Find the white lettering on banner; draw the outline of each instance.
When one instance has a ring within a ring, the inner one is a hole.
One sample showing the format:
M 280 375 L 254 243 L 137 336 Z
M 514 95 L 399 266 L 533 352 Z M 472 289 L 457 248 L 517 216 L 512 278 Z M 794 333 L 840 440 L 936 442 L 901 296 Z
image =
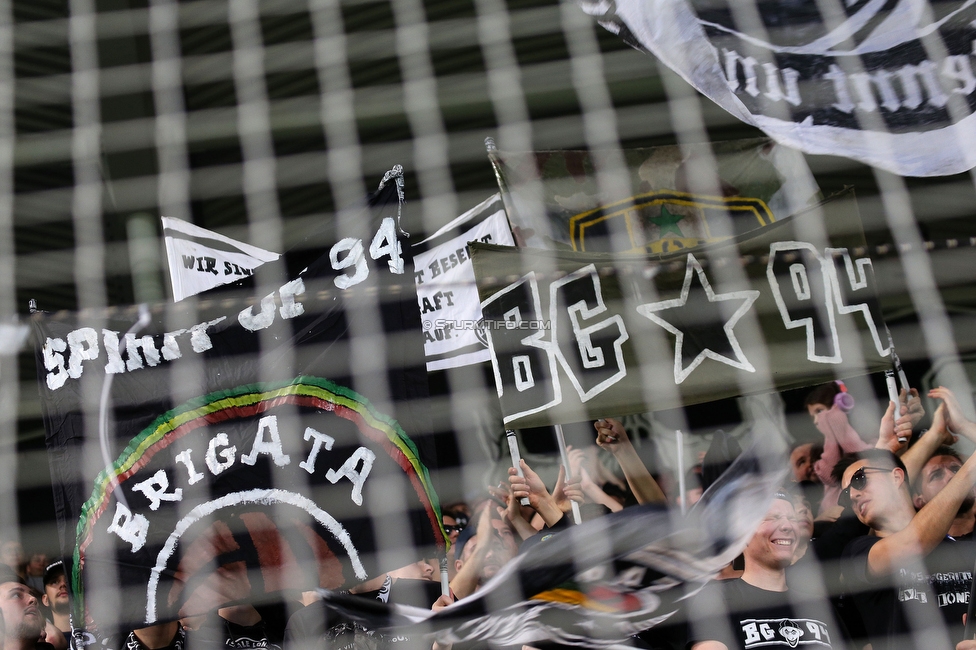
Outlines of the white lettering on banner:
M 296 302 L 295 297 L 305 294 L 305 285 L 300 277 L 281 286 L 278 291 L 264 297 L 260 303 L 260 313 L 254 314 L 253 305 L 241 311 L 238 316 L 238 322 L 246 329 L 250 331 L 256 331 L 269 328 L 276 318 L 276 297 L 281 305 L 277 312 L 285 320 L 294 318 L 304 313 L 304 305 L 300 302 Z
M 191 347 L 194 352 L 199 354 L 212 348 L 212 342 L 206 330 L 225 320 L 226 316 L 222 316 L 214 320 L 194 325 L 189 330 Z
M 512 358 L 516 391 L 523 392 L 532 388 L 536 385 L 532 371 L 532 366 L 530 358 L 526 355 L 519 355 Z
M 209 443 L 205 458 L 206 464 L 215 477 L 233 465 L 236 459 L 237 446 L 230 446 L 228 437 L 226 433 L 220 432 Z M 218 453 L 217 448 L 219 446 L 223 447 L 219 452 L 221 460 L 217 458 Z
M 622 347 L 629 337 L 621 314 L 608 315 L 602 320 L 591 322 L 609 311 L 604 301 L 599 277 L 595 265 L 590 264 L 550 284 L 550 316 L 552 327 L 551 339 L 556 343 L 553 351 L 583 402 L 599 394 L 626 376 L 627 372 Z M 559 323 L 563 310 L 568 314 L 572 339 L 577 345 L 561 344 Z M 602 338 L 613 338 L 609 344 L 596 345 L 593 338 L 598 335 Z M 574 355 L 573 361 L 579 364 L 579 372 L 575 370 L 568 359 L 568 355 Z M 589 381 L 595 374 L 598 381 Z
M 776 242 L 771 245 L 766 277 L 786 329 L 806 328 L 807 360 L 818 363 L 841 364 L 842 360 L 835 314 L 861 313 L 878 353 L 882 357 L 890 354 L 890 347 L 882 341 L 877 321 L 867 302 L 874 300 L 873 267 L 870 257 L 853 259 L 846 248 L 826 248 L 822 256 L 813 245 L 805 242 Z M 843 266 L 846 283 L 841 280 L 838 264 Z M 787 284 L 780 280 L 787 274 L 791 281 Z M 864 295 L 864 300 L 856 302 L 857 295 Z M 792 261 L 799 256 L 801 262 Z
M 336 243 L 330 250 L 330 261 L 333 270 L 340 271 L 350 268 L 354 268 L 352 275 L 339 275 L 334 278 L 334 283 L 337 288 L 344 290 L 364 281 L 369 276 L 369 268 L 365 256 L 363 240 L 357 238 L 347 237 Z M 374 261 L 388 256 L 388 267 L 390 272 L 396 274 L 404 274 L 404 262 L 402 258 L 402 246 L 397 237 L 396 221 L 391 217 L 386 217 L 382 221 L 368 248 L 370 256 Z
M 768 99 L 775 102 L 784 100 L 795 106 L 799 106 L 802 102 L 799 90 L 799 82 L 800 75 L 795 69 L 783 68 L 781 72 L 773 63 L 764 63 L 762 67 L 766 89 L 763 94 Z M 738 70 L 741 66 L 743 72 L 745 83 L 742 90 L 753 97 L 757 97 L 760 93 L 756 71 L 758 63 L 754 57 L 743 57 L 733 50 L 722 49 L 725 60 L 725 72 L 730 89 L 734 92 L 738 91 L 740 86 Z
M 339 271 L 352 267 L 356 268 L 352 275 L 339 275 L 333 280 L 336 287 L 343 290 L 362 282 L 367 278 L 369 270 L 364 256 L 363 241 L 353 238 L 344 238 L 335 244 L 330 250 L 330 261 L 333 269 Z M 345 256 L 340 258 L 341 253 Z
M 119 346 L 120 342 L 119 337 L 119 332 L 108 330 L 103 330 L 103 342 L 108 360 L 105 366 L 105 370 L 106 374 L 113 374 L 124 373 L 126 370 L 126 364 L 121 355 Z
M 226 316 L 192 326 L 189 330 L 183 329 L 163 334 L 163 345 L 157 350 L 153 336 L 136 337 L 133 333 L 124 337 L 127 358 L 124 363 L 121 355 L 119 333 L 105 329 L 102 334 L 107 360 L 105 372 L 111 374 L 129 372 L 158 365 L 163 360 L 171 361 L 183 356 L 177 339 L 189 333 L 190 348 L 198 354 L 213 348 L 207 330 L 226 319 Z M 64 386 L 68 378 L 79 379 L 84 371 L 83 361 L 95 361 L 100 355 L 98 333 L 93 328 L 83 327 L 68 333 L 65 339 L 47 337 L 43 347 L 44 366 L 47 371 L 46 384 L 50 390 L 56 390 Z
M 613 313 L 604 300 L 599 269 L 591 263 L 548 284 L 548 320 L 540 319 L 540 282 L 532 272 L 490 296 L 481 306 L 485 315 L 484 331 L 487 335 L 499 398 L 509 401 L 504 419 L 506 423 L 546 410 L 563 402 L 561 384 L 566 376 L 584 403 L 620 382 L 628 373 L 623 347 L 630 337 L 623 314 Z M 871 259 L 853 257 L 846 248 L 826 248 L 821 252 L 808 242 L 786 241 L 771 244 L 765 277 L 785 329 L 804 328 L 807 360 L 820 364 L 843 363 L 836 315 L 861 317 L 880 357 L 891 353 L 880 334 Z M 680 295 L 673 299 L 637 305 L 637 312 L 675 335 L 674 381 L 680 385 L 707 357 L 748 373 L 756 372 L 732 329 L 752 309 L 765 289 L 754 279 L 751 288 L 716 294 L 702 265 L 689 253 Z M 715 328 L 724 330 L 729 350 L 718 352 L 705 347 L 685 365 L 682 328 L 668 321 L 669 310 L 687 307 L 693 279 L 697 288 L 710 303 L 725 303 L 724 322 L 716 321 Z M 430 325 L 459 330 L 459 321 L 432 320 Z M 422 307 L 438 308 L 436 301 L 421 302 Z
M 275 321 L 276 306 L 273 294 L 269 294 L 260 300 L 260 311 L 255 315 L 253 305 L 241 311 L 238 315 L 238 322 L 246 329 L 252 331 L 256 331 L 268 328 Z
M 258 454 L 270 455 L 276 466 L 283 467 L 290 463 L 290 456 L 284 453 L 278 429 L 276 416 L 265 416 L 258 421 L 258 429 L 250 454 L 241 457 L 241 462 L 248 465 L 255 465 Z M 266 440 L 264 433 L 269 433 Z
M 307 441 L 313 439 L 312 447 L 305 461 L 300 462 L 299 466 L 310 474 L 314 474 L 314 468 L 316 460 L 323 445 L 327 452 L 332 449 L 335 441 L 331 436 L 317 431 L 311 427 L 306 427 L 303 438 Z
M 545 338 L 546 331 L 520 328 L 523 321 L 541 321 L 541 302 L 538 283 L 534 273 L 530 272 L 516 282 L 502 289 L 483 302 L 482 307 L 486 320 L 498 320 L 512 327 L 488 328 L 487 333 L 498 396 L 504 397 L 506 389 L 514 388 L 517 393 L 530 396 L 531 407 L 504 417 L 505 422 L 542 411 L 562 402 L 556 356 L 554 352 L 555 343 Z M 503 351 L 500 356 L 495 340 L 504 340 Z M 508 349 L 515 340 L 522 349 L 515 351 Z
M 197 471 L 191 457 L 192 449 L 186 449 L 175 456 L 175 462 L 183 464 L 186 468 L 189 476 L 188 479 L 188 484 L 192 485 L 205 478 L 205 474 Z
M 753 56 L 742 56 L 737 50 L 722 48 L 726 81 L 730 90 L 737 94 L 744 93 L 753 98 L 762 96 L 771 102 L 785 102 L 794 106 L 802 105 L 801 88 L 814 89 L 813 92 L 832 92 L 834 100 L 831 107 L 849 115 L 855 111 L 893 113 L 900 110 L 943 109 L 950 99 L 948 93 L 967 96 L 976 91 L 976 76 L 973 69 L 973 55 L 956 54 L 947 56 L 939 63 L 928 59 L 892 68 L 880 68 L 868 71 L 846 72 L 837 64 L 830 64 L 821 77 L 800 81 L 801 73 L 790 67 L 781 68 L 770 62 L 759 63 Z
M 127 333 L 125 336 L 125 343 L 128 358 L 126 362 L 126 369 L 130 371 L 143 368 L 143 357 L 147 366 L 154 367 L 160 363 L 160 355 L 151 336 L 144 336 L 137 338 L 134 333 Z
M 108 533 L 117 535 L 121 539 L 130 544 L 132 553 L 138 552 L 145 544 L 149 528 L 149 520 L 141 514 L 134 514 L 121 503 L 117 502 L 114 517 L 107 529 Z
M 68 365 L 68 375 L 74 379 L 78 379 L 83 371 L 82 361 L 87 360 L 93 360 L 98 358 L 99 348 L 97 334 L 94 329 L 86 327 L 70 332 L 67 336 L 68 346 L 70 354 Z
M 131 490 L 143 493 L 150 503 L 149 508 L 154 511 L 158 510 L 162 501 L 174 502 L 178 502 L 182 500 L 182 488 L 176 488 L 172 492 L 168 492 L 169 488 L 169 480 L 164 469 L 160 469 L 151 477 L 134 485 Z
M 252 466 L 256 464 L 259 456 L 265 455 L 278 467 L 288 467 L 291 457 L 284 453 L 277 415 L 269 415 L 259 419 L 250 454 L 238 456 L 236 446 L 231 445 L 227 432 L 218 432 L 208 441 L 205 456 L 205 465 L 212 477 L 217 477 L 238 462 Z M 335 485 L 344 477 L 352 484 L 351 499 L 358 506 L 363 505 L 363 490 L 376 458 L 375 453 L 367 447 L 358 446 L 337 469 L 328 468 L 324 473 L 326 480 Z M 140 503 L 151 511 L 157 512 L 165 502 L 179 503 L 183 500 L 183 487 L 171 486 L 171 475 L 164 469 L 159 469 L 149 477 L 134 484 L 130 490 L 142 496 L 129 503 L 134 507 Z M 118 502 L 113 520 L 106 530 L 131 545 L 133 554 L 144 546 L 150 526 L 150 519 Z M 305 459 L 298 466 L 312 475 L 323 451 L 331 452 L 335 442 L 334 438 L 306 426 L 303 436 L 304 441 L 311 443 Z M 194 485 L 206 477 L 192 461 L 193 448 L 187 447 L 176 454 L 174 468 L 181 467 L 187 472 L 178 471 L 172 476 L 175 482 L 185 481 L 186 486 Z
M 937 595 L 939 607 L 945 607 L 954 604 L 968 604 L 969 600 L 969 591 L 960 591 L 962 592 L 946 593 L 942 593 Z
M 805 242 L 774 242 L 770 247 L 769 261 L 767 267 L 767 278 L 786 329 L 806 328 L 807 360 L 820 363 L 842 363 L 831 286 L 831 276 L 827 262 L 819 253 L 813 245 Z M 792 293 L 784 291 L 779 278 L 785 275 L 783 269 L 788 269 Z M 802 262 L 792 262 L 799 256 Z
M 227 319 L 223 317 L 197 324 L 189 328 L 163 333 L 161 346 L 157 349 L 156 338 L 148 335 L 138 337 L 134 334 L 125 334 L 124 339 L 125 360 L 122 355 L 122 343 L 119 332 L 103 329 L 102 336 L 107 362 L 104 369 L 107 374 L 130 372 L 159 365 L 163 360 L 170 361 L 183 357 L 179 341 L 187 333 L 191 349 L 198 355 L 214 347 L 207 330 Z M 84 371 L 83 362 L 95 360 L 100 356 L 98 333 L 93 328 L 83 327 L 68 333 L 66 341 L 60 338 L 48 338 L 43 347 L 43 358 L 47 374 L 45 380 L 50 391 L 60 389 L 69 378 L 78 380 Z M 255 315 L 253 305 L 238 313 L 238 322 L 249 331 L 257 331 L 269 327 L 279 314 L 285 320 L 304 314 L 304 305 L 295 299 L 305 293 L 304 281 L 300 277 L 285 284 L 277 291 L 261 299 L 259 312 Z
M 392 217 L 386 217 L 382 221 L 369 247 L 370 256 L 374 261 L 389 256 L 388 266 L 391 273 L 400 274 L 404 273 L 404 262 L 402 258 L 402 249 L 401 244 L 397 237 L 396 223 Z
M 825 258 L 831 261 L 827 268 L 829 274 L 835 302 L 839 313 L 844 314 L 861 313 L 870 332 L 876 349 L 879 355 L 886 356 L 890 353 L 890 347 L 883 342 L 873 315 L 867 302 L 852 303 L 848 304 L 843 295 L 849 287 L 849 293 L 864 292 L 868 300 L 873 297 L 873 283 L 869 281 L 873 271 L 873 265 L 870 258 L 860 258 L 854 261 L 847 249 L 826 248 L 825 253 Z M 839 260 L 843 261 L 847 281 L 846 285 L 841 282 L 837 266 Z
M 69 377 L 64 362 L 64 353 L 67 348 L 65 341 L 59 338 L 47 338 L 42 348 L 42 352 L 45 368 L 47 371 L 46 380 L 46 384 L 49 390 L 56 390 L 64 385 Z
M 362 506 L 362 489 L 365 481 L 369 474 L 376 455 L 370 450 L 364 447 L 359 447 L 345 462 L 338 471 L 331 469 L 327 471 L 326 478 L 334 484 L 344 477 L 348 478 L 353 484 L 351 498 L 356 505 Z M 363 468 L 356 470 L 361 461 Z

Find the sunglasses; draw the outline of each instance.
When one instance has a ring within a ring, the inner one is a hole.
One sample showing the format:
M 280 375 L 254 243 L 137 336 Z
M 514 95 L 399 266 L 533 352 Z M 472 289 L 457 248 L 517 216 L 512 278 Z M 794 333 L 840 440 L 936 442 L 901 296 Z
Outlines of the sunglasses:
M 444 525 L 444 530 L 449 534 L 456 532 L 459 533 L 464 530 L 465 526 L 463 525 Z
M 851 507 L 850 491 L 852 487 L 860 492 L 865 488 L 867 481 L 867 471 L 886 472 L 890 472 L 892 468 L 883 468 L 877 467 L 863 466 L 855 471 L 851 478 L 849 485 L 841 490 L 838 499 L 838 504 L 846 508 Z

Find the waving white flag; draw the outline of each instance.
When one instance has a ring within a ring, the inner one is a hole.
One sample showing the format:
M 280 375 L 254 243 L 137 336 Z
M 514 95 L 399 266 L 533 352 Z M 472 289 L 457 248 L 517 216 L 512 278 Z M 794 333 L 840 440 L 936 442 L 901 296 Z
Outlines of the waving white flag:
M 954 0 L 851 0 L 841 3 L 741 0 L 578 0 L 584 11 L 597 17 L 601 24 L 635 47 L 652 53 L 706 96 L 743 121 L 759 128 L 778 142 L 808 153 L 844 156 L 905 176 L 937 176 L 964 172 L 976 166 L 976 150 L 971 145 L 976 124 L 976 74 L 973 67 L 973 42 L 976 37 L 976 4 Z
M 277 260 L 281 255 L 233 239 L 175 218 L 162 217 L 163 232 L 175 302 L 224 284 L 230 283 L 253 274 L 254 270 L 266 262 Z

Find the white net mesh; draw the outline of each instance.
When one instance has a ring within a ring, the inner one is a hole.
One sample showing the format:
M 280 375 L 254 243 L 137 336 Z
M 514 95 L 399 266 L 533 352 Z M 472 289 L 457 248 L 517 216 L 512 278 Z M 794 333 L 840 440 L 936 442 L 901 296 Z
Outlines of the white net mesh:
M 52 556 L 75 547 L 73 522 L 59 543 L 34 356 L 15 322 L 24 323 L 30 299 L 41 312 L 84 311 L 110 329 L 104 308 L 166 301 L 171 295 L 159 216 L 182 219 L 269 251 L 312 250 L 359 232 L 362 200 L 395 165 L 403 165 L 406 196 L 402 225 L 416 243 L 499 190 L 484 146 L 490 137 L 501 153 L 583 149 L 600 155 L 566 173 L 598 199 L 628 196 L 628 149 L 676 144 L 683 148 L 684 190 L 696 195 L 727 196 L 720 155 L 690 155 L 695 145 L 764 135 L 700 94 L 700 78 L 683 70 L 681 75 L 597 24 L 607 7 L 541 0 L 258 1 L 169 1 L 0 1 L 0 318 L 0 535 Z M 881 308 L 913 387 L 951 386 L 972 415 L 973 340 L 973 181 L 969 174 L 906 178 L 841 157 L 806 155 L 794 179 L 814 180 L 825 197 L 853 185 L 866 239 L 859 255 L 873 258 Z M 420 432 L 439 453 L 432 479 L 443 504 L 474 500 L 506 476 L 508 455 L 494 375 L 486 363 L 430 374 L 429 431 Z M 728 400 L 626 421 L 645 462 L 672 499 L 720 427 L 744 440 L 753 404 Z M 351 337 L 337 349 L 349 363 L 349 383 L 372 387 L 368 399 L 385 413 L 398 390 L 375 380 L 387 356 L 408 345 L 385 329 L 384 297 L 365 293 L 347 306 Z M 948 98 L 940 108 L 963 126 L 956 139 L 967 144 L 971 63 L 930 31 L 921 40 L 926 57 L 948 61 L 937 78 L 918 73 L 930 105 L 941 90 Z M 88 374 L 80 383 L 86 466 L 104 465 L 105 382 Z M 879 105 L 848 110 L 866 128 L 875 128 L 886 87 L 898 94 L 899 111 L 910 105 L 911 80 L 903 74 L 862 78 L 854 64 L 845 69 L 854 93 L 876 91 Z M 803 406 L 803 390 L 772 398 L 785 442 L 820 439 Z M 861 406 L 856 429 L 872 435 L 888 401 L 883 378 L 877 375 L 848 381 Z M 560 457 L 548 431 L 526 430 L 521 435 L 522 453 L 553 486 Z M 366 506 L 392 530 L 409 536 L 403 495 L 393 482 Z M 169 377 L 172 405 L 193 399 L 207 367 L 187 362 Z M 647 405 L 668 402 L 650 383 L 673 362 L 648 349 L 637 350 Z M 275 379 L 275 364 L 301 363 L 301 348 L 273 356 L 275 333 L 262 333 L 262 379 Z M 265 296 L 288 281 L 285 265 L 270 263 L 256 274 L 253 296 Z M 211 312 L 194 302 L 189 312 L 158 309 L 170 330 L 189 328 Z M 671 65 L 702 55 L 700 47 L 675 48 L 675 35 L 662 34 L 659 46 Z M 774 392 L 776 349 L 760 352 L 753 371 L 769 392 Z M 797 229 L 825 241 L 823 215 L 812 209 Z M 378 540 L 375 551 L 384 567 L 403 562 L 402 550 Z M 566 428 L 571 445 L 592 445 L 590 422 Z M 754 3 L 732 3 L 739 26 L 758 20 Z M 542 186 L 529 184 L 524 204 L 544 216 Z M 614 226 L 606 234 L 615 243 L 633 244 L 632 231 Z M 936 6 L 944 24 L 964 18 L 963 8 Z M 86 498 L 94 479 L 81 466 L 72 468 Z M 722 283 L 744 282 L 749 270 L 724 271 Z M 103 575 L 92 588 L 111 595 L 114 581 Z M 733 234 L 734 221 L 718 219 L 715 234 Z M 882 131 L 912 130 L 887 115 Z M 741 66 L 714 47 L 715 61 Z M 615 413 L 589 413 L 582 404 L 578 420 Z M 768 114 L 782 115 L 786 93 Z M 797 92 L 806 93 L 814 80 L 804 78 Z M 756 53 L 755 70 L 771 64 Z M 309 238 L 323 222 L 336 225 Z M 775 103 L 767 77 L 765 97 Z M 743 392 L 762 392 L 753 381 Z

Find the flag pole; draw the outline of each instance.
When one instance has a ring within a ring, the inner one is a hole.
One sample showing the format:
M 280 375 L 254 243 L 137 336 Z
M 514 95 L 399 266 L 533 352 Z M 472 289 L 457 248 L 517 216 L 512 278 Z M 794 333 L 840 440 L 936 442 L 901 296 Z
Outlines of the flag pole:
M 556 436 L 558 449 L 559 449 L 561 460 L 565 470 L 566 481 L 570 481 L 571 471 L 563 429 L 559 423 L 554 425 Z M 579 505 L 577 502 L 570 499 L 574 523 L 578 525 L 581 523 L 581 515 Z
M 439 558 L 440 572 L 441 594 L 444 596 L 450 596 L 450 589 L 448 569 L 448 559 L 445 553 Z
M 892 370 L 885 370 L 885 377 L 890 400 L 894 406 L 894 412 L 893 416 L 896 421 L 900 416 L 900 401 L 897 387 L 895 379 L 895 372 Z M 902 436 L 898 438 L 898 442 L 902 443 L 906 442 L 907 438 Z
M 679 429 L 675 429 L 676 442 L 677 468 L 679 489 L 680 507 L 682 515 L 686 515 L 687 505 L 687 500 L 685 476 L 683 466 L 684 462 L 683 443 L 683 432 Z
M 899 357 L 895 349 L 895 346 L 889 329 L 885 326 L 890 348 L 892 362 L 897 374 L 901 388 L 905 390 L 907 395 L 910 391 L 910 386 Z
M 512 465 L 516 470 L 519 477 L 524 477 L 524 474 L 520 466 L 520 461 L 521 459 L 515 430 L 510 429 L 506 429 L 506 436 L 512 460 Z M 528 497 L 523 497 L 520 501 L 521 505 L 526 506 L 530 505 Z

